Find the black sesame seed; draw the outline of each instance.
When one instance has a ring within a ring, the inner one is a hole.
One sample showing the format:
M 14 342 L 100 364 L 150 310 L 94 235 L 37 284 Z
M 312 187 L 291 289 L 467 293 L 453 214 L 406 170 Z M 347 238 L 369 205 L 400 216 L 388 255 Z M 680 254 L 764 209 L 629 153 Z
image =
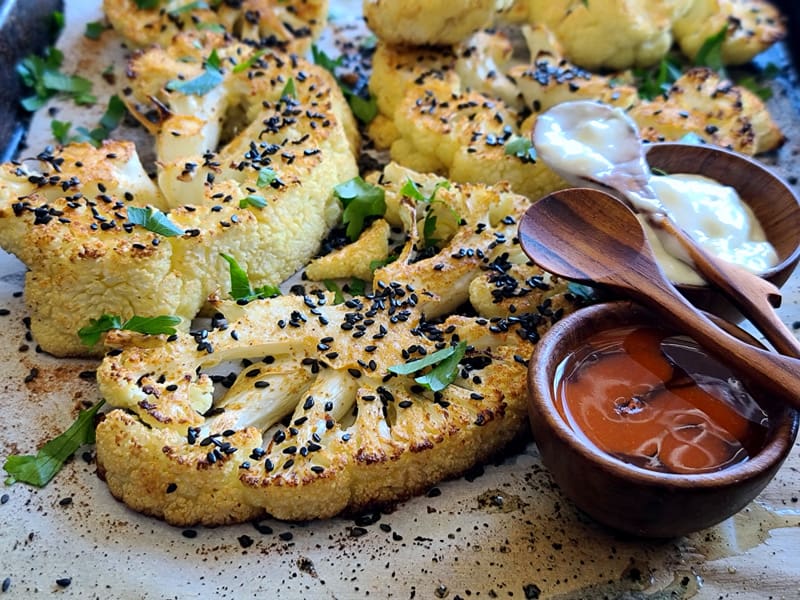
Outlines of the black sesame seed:
M 60 578 L 56 580 L 56 583 L 59 587 L 64 588 L 68 587 L 72 582 L 72 578 L 70 577 L 66 577 L 64 578 Z

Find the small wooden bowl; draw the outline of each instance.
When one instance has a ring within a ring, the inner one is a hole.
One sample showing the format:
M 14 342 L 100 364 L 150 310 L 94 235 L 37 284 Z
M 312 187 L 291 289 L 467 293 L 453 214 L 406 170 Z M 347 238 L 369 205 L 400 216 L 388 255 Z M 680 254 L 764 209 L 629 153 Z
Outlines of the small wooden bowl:
M 747 388 L 768 415 L 770 426 L 764 446 L 758 454 L 747 461 L 717 472 L 685 475 L 661 473 L 638 468 L 613 457 L 586 442 L 563 421 L 555 405 L 554 390 L 557 368 L 567 356 L 585 344 L 588 338 L 603 330 L 634 325 L 652 325 L 657 319 L 644 308 L 631 302 L 612 302 L 588 307 L 568 316 L 556 324 L 538 343 L 529 366 L 528 380 L 529 415 L 534 438 L 539 448 L 543 462 L 565 495 L 581 509 L 602 524 L 637 536 L 662 538 L 681 535 L 708 527 L 720 522 L 739 511 L 758 495 L 773 477 L 791 449 L 798 431 L 799 414 L 791 408 L 773 403 L 770 398 L 751 387 Z M 750 336 L 728 324 L 715 320 L 730 331 L 752 343 L 757 343 Z
M 713 146 L 665 142 L 646 145 L 646 158 L 651 168 L 657 168 L 669 174 L 685 173 L 702 175 L 734 188 L 760 221 L 767 238 L 777 250 L 779 263 L 759 275 L 778 287 L 782 286 L 794 270 L 800 258 L 800 200 L 788 184 L 757 161 L 742 155 Z M 680 284 L 675 286 L 697 307 L 734 322 L 740 321 L 743 317 L 728 300 L 713 288 L 706 286 Z

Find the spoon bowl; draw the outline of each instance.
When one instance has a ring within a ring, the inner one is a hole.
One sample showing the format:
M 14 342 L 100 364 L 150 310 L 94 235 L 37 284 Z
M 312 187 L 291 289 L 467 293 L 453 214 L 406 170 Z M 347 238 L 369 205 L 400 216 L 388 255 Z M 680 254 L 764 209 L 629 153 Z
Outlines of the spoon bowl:
M 698 343 L 737 373 L 742 374 L 786 404 L 800 407 L 800 360 L 757 349 L 731 336 L 714 324 L 687 301 L 668 280 L 657 263 L 640 224 L 633 212 L 615 198 L 603 192 L 587 188 L 573 188 L 554 193 L 540 200 L 527 211 L 520 224 L 519 233 L 522 248 L 535 263 L 550 272 L 578 282 L 598 284 L 638 300 L 649 307 L 673 327 L 693 337 Z

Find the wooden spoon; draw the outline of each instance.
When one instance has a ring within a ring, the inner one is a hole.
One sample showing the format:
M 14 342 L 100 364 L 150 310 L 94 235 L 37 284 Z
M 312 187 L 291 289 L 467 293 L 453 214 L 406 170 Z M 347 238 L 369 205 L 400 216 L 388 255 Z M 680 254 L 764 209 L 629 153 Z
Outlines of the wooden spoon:
M 613 121 L 622 126 L 615 131 L 620 138 L 615 145 L 617 158 L 607 157 L 611 166 L 608 170 L 595 171 L 590 175 L 579 172 L 566 172 L 563 167 L 555 169 L 565 180 L 578 185 L 591 185 L 620 192 L 636 211 L 646 215 L 649 222 L 666 246 L 677 251 L 676 257 L 693 266 L 709 283 L 722 291 L 732 302 L 765 336 L 778 352 L 800 358 L 800 343 L 772 309 L 780 306 L 781 296 L 777 287 L 757 275 L 708 253 L 669 216 L 649 183 L 651 174 L 636 123 L 625 114 L 611 106 L 600 103 L 578 101 L 559 105 L 549 109 L 548 113 L 560 113 L 569 117 L 573 111 L 593 119 Z M 560 164 L 556 148 L 536 145 L 538 150 L 547 164 Z M 535 128 L 532 137 L 535 146 L 538 139 Z M 677 249 L 671 241 L 679 243 Z
M 656 261 L 640 223 L 632 211 L 612 196 L 597 190 L 586 188 L 574 188 L 554 193 L 537 202 L 528 210 L 520 224 L 519 233 L 522 248 L 535 263 L 554 274 L 582 283 L 599 284 L 631 296 L 664 317 L 677 330 L 684 332 L 724 363 L 787 404 L 800 408 L 800 360 L 783 356 L 753 347 L 724 332 L 690 304 L 670 282 Z

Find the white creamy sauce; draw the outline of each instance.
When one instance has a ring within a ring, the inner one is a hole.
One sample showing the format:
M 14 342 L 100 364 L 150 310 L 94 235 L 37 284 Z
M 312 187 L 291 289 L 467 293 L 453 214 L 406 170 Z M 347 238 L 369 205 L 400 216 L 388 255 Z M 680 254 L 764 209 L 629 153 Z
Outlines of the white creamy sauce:
M 598 104 L 588 101 L 580 101 L 559 104 L 537 117 L 533 140 L 537 153 L 548 166 L 560 173 L 587 177 L 612 170 L 616 165 L 631 159 L 631 148 L 625 143 L 630 137 L 630 122 L 623 112 L 616 109 L 606 117 L 598 116 Z
M 660 212 L 666 213 L 710 254 L 738 265 L 754 273 L 761 273 L 778 263 L 778 255 L 766 239 L 763 229 L 755 216 L 733 188 L 699 175 L 672 174 L 664 176 L 650 176 L 648 182 L 657 199 L 648 198 L 646 194 L 629 193 L 625 196 L 641 213 L 637 216 L 644 226 L 648 239 L 661 266 L 672 282 L 701 285 L 705 282 L 694 268 L 677 242 L 664 232 L 657 234 L 647 222 L 647 213 Z M 637 160 L 640 155 L 640 142 L 637 126 L 624 111 L 591 101 L 577 101 L 557 105 L 538 117 L 533 135 L 533 142 L 540 159 L 570 182 L 580 177 L 599 179 L 601 174 L 610 172 L 615 166 Z M 646 164 L 641 166 L 645 174 L 650 175 Z

